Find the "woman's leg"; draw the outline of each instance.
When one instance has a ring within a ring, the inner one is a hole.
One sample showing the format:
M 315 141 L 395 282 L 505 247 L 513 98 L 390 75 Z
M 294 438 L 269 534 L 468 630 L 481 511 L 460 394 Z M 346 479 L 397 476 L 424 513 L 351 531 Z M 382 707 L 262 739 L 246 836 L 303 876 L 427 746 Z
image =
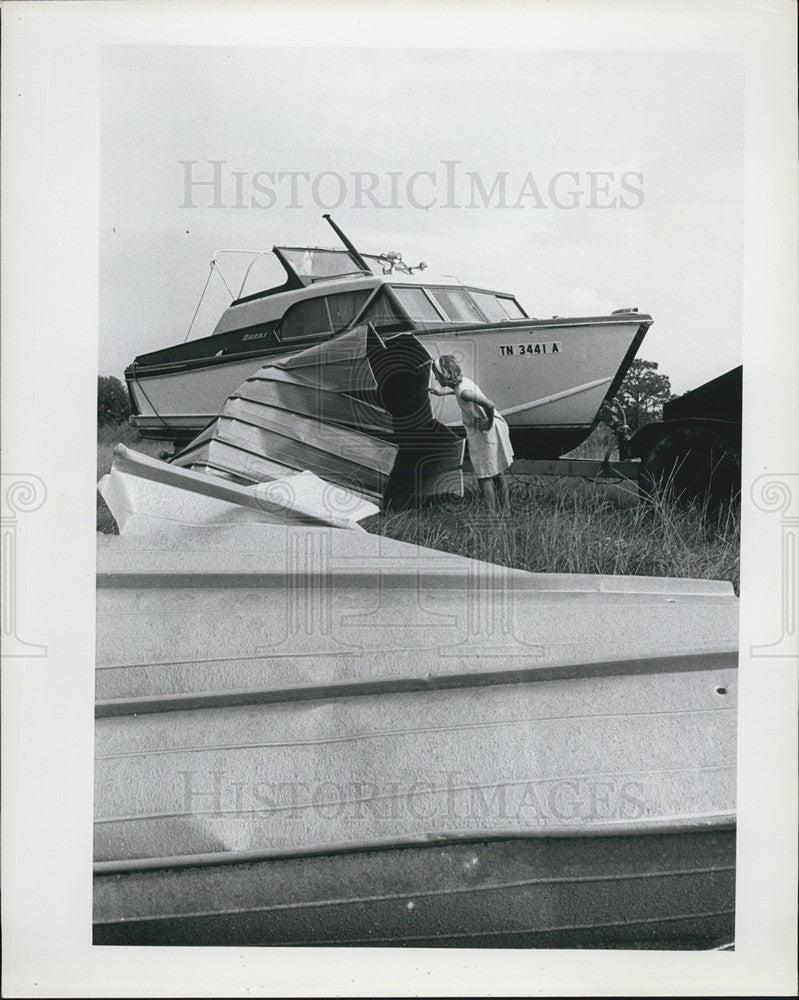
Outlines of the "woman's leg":
M 507 511 L 510 509 L 509 489 L 507 479 L 503 473 L 499 473 L 497 476 L 493 477 L 493 481 L 496 487 L 500 505 L 503 508 Z
M 495 491 L 493 482 L 491 478 L 478 478 L 478 483 L 480 490 L 481 498 L 488 509 L 491 513 L 497 513 L 497 505 Z

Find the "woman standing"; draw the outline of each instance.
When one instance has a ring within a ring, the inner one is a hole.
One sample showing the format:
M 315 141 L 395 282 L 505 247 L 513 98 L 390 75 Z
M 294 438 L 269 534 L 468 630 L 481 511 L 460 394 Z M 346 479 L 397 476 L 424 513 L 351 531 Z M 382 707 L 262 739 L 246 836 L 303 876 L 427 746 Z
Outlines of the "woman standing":
M 462 370 L 453 356 L 444 354 L 439 360 L 439 365 L 433 364 L 433 373 L 442 390 L 432 387 L 429 391 L 438 396 L 454 394 L 460 408 L 469 448 L 469 455 L 480 488 L 482 499 L 490 511 L 497 512 L 496 492 L 503 507 L 507 509 L 509 504 L 508 488 L 504 473 L 514 459 L 507 422 L 496 410 L 494 403 L 485 396 L 473 381 L 463 376 Z

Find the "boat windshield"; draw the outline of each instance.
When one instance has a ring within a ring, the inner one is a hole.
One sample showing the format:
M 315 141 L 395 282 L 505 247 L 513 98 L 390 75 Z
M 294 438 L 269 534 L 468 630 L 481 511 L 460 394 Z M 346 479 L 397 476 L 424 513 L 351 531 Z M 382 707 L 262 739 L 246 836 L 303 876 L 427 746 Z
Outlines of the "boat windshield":
M 349 252 L 307 248 L 279 248 L 282 254 L 295 272 L 300 278 L 313 279 L 329 278 L 362 270 Z
M 291 248 L 281 247 L 276 248 L 298 276 L 308 282 L 356 273 L 363 273 L 363 269 L 349 251 L 314 248 Z M 373 274 L 380 275 L 389 272 L 392 262 L 388 259 L 375 255 L 361 254 Z M 395 273 L 411 273 L 405 264 L 400 263 L 394 265 Z

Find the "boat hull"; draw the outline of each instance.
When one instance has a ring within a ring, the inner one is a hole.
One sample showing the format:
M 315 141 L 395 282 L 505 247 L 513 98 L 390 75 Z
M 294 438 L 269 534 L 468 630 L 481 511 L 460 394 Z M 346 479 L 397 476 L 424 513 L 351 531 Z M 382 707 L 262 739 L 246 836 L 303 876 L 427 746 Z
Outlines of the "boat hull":
M 651 318 L 631 312 L 604 317 L 507 323 L 417 332 L 416 336 L 433 358 L 451 353 L 502 412 L 509 425 L 517 457 L 538 458 L 557 457 L 579 444 L 596 425 L 602 403 L 613 396 L 651 323 Z M 263 365 L 294 353 L 281 349 L 237 359 L 209 358 L 168 365 L 129 369 L 126 375 L 135 412 L 135 423 L 144 437 L 187 443 L 216 417 L 228 397 Z M 442 423 L 452 425 L 461 423 L 456 401 L 441 397 L 434 402 L 434 416 Z

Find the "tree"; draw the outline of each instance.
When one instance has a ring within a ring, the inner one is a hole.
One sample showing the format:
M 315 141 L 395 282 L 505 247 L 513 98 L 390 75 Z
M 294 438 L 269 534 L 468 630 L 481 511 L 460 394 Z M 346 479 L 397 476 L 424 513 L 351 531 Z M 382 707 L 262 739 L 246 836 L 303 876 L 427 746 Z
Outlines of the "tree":
M 632 363 L 616 396 L 616 400 L 624 408 L 627 424 L 633 433 L 645 424 L 661 419 L 663 404 L 672 398 L 670 379 L 665 375 L 658 373 L 658 363 L 636 358 Z
M 116 424 L 126 421 L 131 412 L 128 394 L 119 379 L 113 376 L 98 376 L 98 427 L 107 424 Z

